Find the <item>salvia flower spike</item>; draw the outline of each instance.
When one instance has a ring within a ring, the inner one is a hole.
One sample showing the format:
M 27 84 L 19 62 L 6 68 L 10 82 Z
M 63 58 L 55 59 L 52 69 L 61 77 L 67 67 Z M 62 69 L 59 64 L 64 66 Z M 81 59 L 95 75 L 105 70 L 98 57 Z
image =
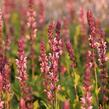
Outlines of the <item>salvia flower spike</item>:
M 91 74 L 92 76 L 91 72 L 92 66 L 91 54 L 92 56 L 91 51 L 88 51 L 87 56 L 87 60 L 85 68 L 84 79 L 83 86 L 84 94 L 82 98 L 81 99 L 81 109 L 92 109 L 93 108 L 92 103 L 92 91 L 91 93 L 92 89 L 91 80 Z

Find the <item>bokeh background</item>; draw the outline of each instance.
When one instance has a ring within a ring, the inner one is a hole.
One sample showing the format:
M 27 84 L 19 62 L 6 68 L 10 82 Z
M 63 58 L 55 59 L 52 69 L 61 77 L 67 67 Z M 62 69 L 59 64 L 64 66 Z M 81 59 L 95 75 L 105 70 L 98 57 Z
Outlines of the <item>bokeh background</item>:
M 62 16 L 64 16 L 68 15 L 69 10 L 68 7 L 72 9 L 73 13 L 71 14 L 77 15 L 74 17 L 78 17 L 81 7 L 82 8 L 85 10 L 90 9 L 94 12 L 95 16 L 99 19 L 97 20 L 103 21 L 103 24 L 106 25 L 107 23 L 107 26 L 109 22 L 108 18 L 109 20 L 109 0 L 99 0 L 101 1 L 97 0 L 34 0 L 35 2 L 35 7 L 37 8 L 39 3 L 42 2 L 44 6 L 46 16 L 46 20 L 50 19 L 51 18 L 55 19 L 62 18 Z M 17 8 L 26 7 L 27 5 L 27 0 L 13 0 L 15 1 L 11 0 L 7 0 L 7 2 L 10 1 L 12 6 L 16 6 L 13 8 Z M 4 0 L 0 0 L 0 5 L 2 8 L 3 1 Z

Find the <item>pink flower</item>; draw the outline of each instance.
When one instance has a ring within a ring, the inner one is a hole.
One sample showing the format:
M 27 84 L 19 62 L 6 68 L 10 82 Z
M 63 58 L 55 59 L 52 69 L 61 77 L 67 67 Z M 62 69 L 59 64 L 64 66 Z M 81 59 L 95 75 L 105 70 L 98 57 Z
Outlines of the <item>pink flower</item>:
M 57 84 L 58 80 L 58 76 L 59 62 L 60 57 L 62 54 L 62 43 L 61 39 L 60 34 L 61 25 L 60 22 L 57 22 L 56 27 L 56 34 L 54 38 L 53 35 L 54 25 L 52 24 L 50 24 L 48 32 L 49 39 L 49 43 L 51 50 L 51 54 L 50 52 L 48 57 L 46 54 L 44 42 L 41 42 L 40 48 L 41 47 L 40 51 L 41 49 L 40 54 L 40 59 L 39 57 L 41 68 L 41 72 L 44 73 L 44 78 L 45 82 L 44 80 L 45 91 L 47 95 L 49 101 L 50 100 L 51 100 L 52 104 L 55 96 L 55 91 L 59 89 L 58 85 Z
M 38 19 L 39 25 L 43 24 L 45 20 L 45 9 L 44 5 L 43 0 L 39 0 L 39 5 L 38 3 L 39 9 L 39 17 L 38 15 L 39 18 Z
M 32 73 L 32 77 L 34 77 L 35 67 L 35 50 L 34 46 L 35 48 L 36 34 L 37 30 L 36 25 L 36 13 L 34 9 L 34 0 L 29 0 L 28 3 L 27 19 L 27 28 L 30 42 L 30 55 L 31 63 Z
M 68 27 L 69 25 L 67 19 L 65 18 L 63 22 L 64 24 L 63 35 L 66 48 L 69 55 L 70 59 L 72 63 L 71 62 L 71 67 L 76 67 L 75 56 L 74 57 L 74 52 L 70 39 L 70 33 Z
M 28 77 L 27 76 L 26 67 L 27 69 L 26 63 L 27 65 L 27 58 L 26 60 L 27 56 L 26 58 L 24 49 L 25 48 L 24 39 L 23 38 L 19 40 L 18 45 L 18 59 L 16 59 L 16 63 L 18 72 L 18 77 L 17 77 L 19 80 L 21 84 L 21 87 L 26 86 L 22 83 L 26 81 Z
M 70 59 L 72 62 L 71 66 L 74 67 L 76 67 L 75 59 L 74 55 L 74 51 L 72 47 L 72 45 L 69 39 L 68 38 L 65 42 L 68 53 L 69 53 Z
M 100 73 L 101 87 L 101 93 L 103 94 L 102 99 L 105 104 L 109 99 L 108 96 L 108 88 L 107 90 L 108 82 L 108 75 L 106 67 L 107 58 L 106 55 L 106 51 L 107 47 L 106 43 L 104 39 L 104 36 L 100 35 L 103 37 L 100 37 L 97 43 L 96 47 L 98 54 L 98 59 L 99 63 Z
M 26 106 L 25 101 L 22 97 L 20 100 L 20 109 L 27 109 Z
M 11 85 L 10 82 L 10 65 L 9 67 L 8 62 L 5 62 L 4 69 L 4 73 L 2 74 L 3 78 L 3 90 L 8 91 L 6 92 L 10 92 Z
M 95 20 L 91 11 L 89 10 L 87 13 L 87 18 L 89 26 L 90 34 L 89 40 L 91 48 L 95 48 L 96 44 L 95 46 L 96 36 L 95 38 L 96 34 L 96 24 Z
M 41 63 L 40 64 L 41 68 L 40 68 L 42 73 L 47 73 L 49 70 L 48 62 L 48 58 L 46 54 L 45 45 L 43 41 L 41 41 L 40 46 L 40 55 L 39 60 Z
M 10 22 L 10 18 L 11 14 L 9 13 L 13 10 L 13 6 L 12 3 L 15 3 L 11 1 L 13 0 L 4 0 L 3 5 L 3 16 L 5 24 L 6 30 L 6 35 L 5 48 L 6 51 L 10 49 L 10 46 L 12 38 L 12 32 L 11 34 L 12 29 L 9 22 Z
M 105 34 L 101 29 L 99 25 L 97 25 L 96 21 L 93 16 L 92 12 L 89 10 L 87 13 L 87 17 L 89 25 L 90 33 L 90 37 L 89 39 L 91 48 L 93 49 L 92 55 L 93 59 L 93 64 L 94 66 L 95 56 L 95 51 L 96 49 L 98 53 L 98 57 L 100 72 L 100 78 L 101 82 L 100 80 L 101 86 L 102 101 L 103 103 L 101 104 L 105 104 L 108 100 L 109 99 L 108 96 L 108 91 L 107 87 L 108 83 L 108 74 L 106 68 L 106 63 L 107 59 L 106 54 L 106 48 L 107 48 L 105 40 Z
M 1 52 L 0 55 L 3 55 L 3 49 L 4 51 L 3 43 L 3 39 L 2 35 L 3 29 L 3 21 L 2 10 L 0 8 L 0 48 Z
M 53 37 L 55 25 L 54 22 L 51 22 L 49 25 L 48 30 L 48 34 L 49 42 L 48 40 L 50 47 L 50 49 L 53 50 L 53 38 L 55 37 Z
M 66 3 L 66 9 L 69 16 L 69 20 L 72 21 L 73 18 L 75 13 L 74 4 L 75 2 L 72 0 L 67 0 Z
M 70 109 L 70 104 L 69 100 L 66 100 L 64 103 L 64 108 L 62 109 Z
M 88 51 L 87 55 L 87 59 L 85 71 L 84 78 L 84 82 L 82 83 L 84 83 L 83 87 L 84 93 L 83 97 L 81 99 L 81 109 L 92 109 L 93 108 L 92 103 L 92 99 L 91 88 L 92 90 L 91 81 L 91 76 L 92 62 L 91 55 L 91 51 Z
M 2 12 L 0 8 L 0 50 L 1 48 L 0 57 L 0 93 L 2 91 L 3 85 L 3 79 L 2 75 L 3 71 L 2 73 L 3 65 L 3 63 L 2 65 L 3 61 L 3 52 L 2 48 L 3 50 L 2 39 L 2 31 L 3 25 L 2 16 Z
M 64 75 L 67 70 L 68 69 L 64 66 L 61 66 L 61 70 L 60 68 L 62 74 Z
M 0 72 L 0 93 L 2 91 L 3 87 L 3 78 Z
M 83 7 L 81 7 L 79 17 L 80 27 L 81 31 L 80 35 L 81 33 L 82 42 L 82 46 L 85 47 L 86 47 L 88 41 L 87 40 L 87 18 L 85 10 Z
M 4 109 L 4 100 L 3 102 L 0 98 L 0 109 Z
M 21 37 L 18 42 L 18 59 L 16 59 L 16 62 L 18 74 L 17 78 L 19 81 L 21 89 L 22 97 L 20 103 L 21 109 L 28 109 L 28 103 L 27 106 L 26 104 L 27 108 L 25 108 L 25 103 L 26 101 L 30 100 L 31 101 L 32 100 L 31 89 L 28 85 L 27 83 L 28 77 L 26 69 L 27 71 L 27 57 L 26 59 L 24 48 L 25 50 L 25 44 L 24 39 L 25 38 Z M 30 109 L 32 109 L 31 107 Z M 24 100 L 25 98 L 25 101 Z M 31 105 L 32 107 L 32 104 Z

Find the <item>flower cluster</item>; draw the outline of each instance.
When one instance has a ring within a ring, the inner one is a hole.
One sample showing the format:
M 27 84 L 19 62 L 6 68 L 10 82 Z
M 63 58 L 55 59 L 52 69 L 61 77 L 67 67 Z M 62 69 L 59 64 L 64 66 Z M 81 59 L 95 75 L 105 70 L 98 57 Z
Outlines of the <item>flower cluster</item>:
M 28 2 L 28 6 L 27 17 L 27 25 L 29 33 L 30 43 L 30 51 L 31 63 L 32 67 L 31 65 L 32 69 L 32 75 L 35 71 L 34 67 L 35 65 L 34 61 L 35 59 L 35 52 L 34 54 L 35 50 L 35 47 L 34 49 L 35 44 L 36 34 L 37 31 L 36 26 L 36 12 L 35 12 L 33 7 L 34 5 L 32 4 L 34 4 L 33 0 L 29 0 Z
M 23 99 L 22 97 L 20 101 L 21 109 L 24 109 L 26 108 L 24 108 L 26 106 L 27 108 L 26 109 L 32 109 L 32 107 L 30 108 L 27 107 L 29 106 L 23 103 L 29 100 L 33 98 L 31 98 L 31 94 L 30 91 L 31 93 L 31 88 L 29 87 L 27 83 L 28 77 L 28 75 L 26 71 L 27 67 L 27 57 L 25 55 L 25 50 L 24 52 L 25 47 L 24 38 L 22 37 L 18 42 L 18 59 L 16 59 L 16 62 L 18 74 L 17 80 L 18 78 L 21 88 L 22 95 Z M 25 101 L 22 100 L 25 99 Z M 22 106 L 23 106 L 24 106 L 23 108 Z
M 90 31 L 90 35 L 89 39 L 90 45 L 91 48 L 95 48 L 96 46 L 96 37 L 97 39 L 96 35 L 97 29 L 96 31 L 97 27 L 96 29 L 96 24 L 95 20 L 91 11 L 89 11 L 91 10 L 87 11 L 87 18 L 89 26 Z
M 52 67 L 53 72 L 57 75 L 58 69 L 59 59 L 62 54 L 62 41 L 60 37 L 60 35 L 61 23 L 58 21 L 56 25 L 56 34 L 54 38 L 53 37 L 52 49 L 52 53 L 50 53 L 49 57 L 53 66 Z
M 69 16 L 69 19 L 71 22 L 75 14 L 74 5 L 74 1 L 70 0 L 66 0 L 66 9 Z
M 4 107 L 4 101 L 2 99 L 2 94 L 3 84 L 2 80 L 3 82 L 3 78 L 0 72 L 0 109 L 3 109 Z
M 58 58 L 61 54 L 62 56 L 62 48 L 63 46 L 62 41 L 60 36 L 61 26 L 61 21 L 58 21 L 56 25 L 55 33 L 56 33 L 54 40 L 54 44 L 52 45 L 54 45 L 53 49 L 54 47 L 53 51 L 58 53 L 56 53 L 58 56 Z
M 3 102 L 0 98 L 0 109 L 4 109 L 4 100 Z
M 3 75 L 3 87 L 4 91 L 10 92 L 10 87 L 11 89 L 10 84 L 10 67 L 8 63 L 8 61 L 7 63 L 5 59 L 4 72 L 2 75 Z
M 55 25 L 54 22 L 51 22 L 49 25 L 48 30 L 48 34 L 49 42 L 48 40 L 50 47 L 50 49 L 53 50 L 53 40 L 54 28 Z
M 3 41 L 2 38 L 2 30 L 3 26 L 2 17 L 2 11 L 0 9 L 0 50 L 1 48 L 0 55 L 0 108 L 3 109 L 5 107 L 3 105 L 4 101 L 2 101 L 2 96 L 3 82 L 3 75 L 2 77 L 3 71 L 3 64 L 2 66 L 3 60 L 3 55 L 2 46 L 3 48 L 2 41 Z
M 25 87 L 24 87 L 26 84 L 26 82 L 28 78 L 26 70 L 27 66 L 26 67 L 27 61 L 27 57 L 25 56 L 24 47 L 25 49 L 24 39 L 23 38 L 19 40 L 18 45 L 18 59 L 16 59 L 16 63 L 18 72 L 18 77 L 17 77 L 20 83 L 23 93 L 24 93 Z
M 97 43 L 97 48 L 99 59 L 98 58 L 99 63 L 101 66 L 107 61 L 106 54 L 106 47 L 107 49 L 106 42 L 102 39 L 101 38 L 98 44 Z
M 41 47 L 40 51 L 41 49 L 40 59 L 41 65 L 40 63 L 41 67 L 41 72 L 42 72 L 46 75 L 44 76 L 45 78 L 44 85 L 46 85 L 46 87 L 45 91 L 47 94 L 48 99 L 51 100 L 52 103 L 55 98 L 55 91 L 59 89 L 59 86 L 57 86 L 58 78 L 59 62 L 60 57 L 62 54 L 62 42 L 60 37 L 60 33 L 61 25 L 59 21 L 58 21 L 56 25 L 56 33 L 55 37 L 53 37 L 53 33 L 54 27 L 53 23 L 51 24 L 50 24 L 48 32 L 49 42 L 51 50 L 51 54 L 50 52 L 48 58 L 45 51 L 44 43 L 42 41 L 41 43 Z
M 65 100 L 67 101 L 64 101 L 64 105 L 63 109 L 70 109 L 70 104 L 69 100 Z
M 41 41 L 40 46 L 40 58 L 39 56 L 40 66 L 41 66 L 40 69 L 43 74 L 44 80 L 43 84 L 45 89 L 44 91 L 46 92 L 48 99 L 52 99 L 52 94 L 50 92 L 50 88 L 51 90 L 50 84 L 51 80 L 49 72 L 50 68 L 49 70 L 50 66 L 49 68 L 49 63 L 48 56 L 46 54 L 45 45 L 43 41 Z
M 79 16 L 80 14 L 79 22 L 80 20 L 81 28 L 81 33 L 84 35 L 82 36 L 86 35 L 86 25 L 85 18 L 86 16 L 85 11 L 82 7 L 80 10 Z
M 26 106 L 25 100 L 22 98 L 20 100 L 19 108 L 22 109 L 27 109 Z
M 66 41 L 66 47 L 70 57 L 70 59 L 72 62 L 71 66 L 74 68 L 75 67 L 76 67 L 75 59 L 74 55 L 74 51 L 72 47 L 72 45 L 69 39 Z
M 3 26 L 2 15 L 2 11 L 0 9 L 0 50 L 1 48 L 0 55 L 0 95 L 1 93 L 2 94 L 3 84 L 3 75 L 2 77 L 3 71 L 3 64 L 2 64 L 4 59 L 3 58 L 3 45 L 2 41 L 3 43 L 2 36 L 2 30 Z M 1 109 L 3 109 L 3 106 L 2 103 L 3 105 L 2 100 L 2 95 L 0 97 L 0 99 Z
M 3 40 L 2 33 L 3 23 L 2 16 L 3 18 L 2 14 L 2 10 L 0 8 L 0 51 L 1 49 L 0 56 L 2 52 L 3 53 L 2 49 L 3 51 Z
M 2 100 L 3 97 L 2 92 L 6 94 L 7 96 L 7 93 L 10 93 L 10 68 L 9 64 L 7 60 L 8 60 L 5 55 L 4 47 L 3 42 L 3 38 L 2 34 L 3 30 L 3 23 L 2 19 L 3 15 L 2 17 L 2 12 L 0 9 L 0 50 L 1 48 L 0 55 L 0 90 L 1 88 L 0 95 L 1 93 L 0 99 Z M 8 104 L 4 103 L 5 107 L 8 108 Z M 5 100 L 8 102 L 9 102 L 9 99 Z
M 101 84 L 101 92 L 103 95 L 102 100 L 103 98 L 103 102 L 105 103 L 109 100 L 108 95 L 109 92 L 107 87 L 108 85 L 108 74 L 106 68 L 106 63 L 107 59 L 106 54 L 106 50 L 107 46 L 105 41 L 104 41 L 103 37 L 101 37 L 98 42 L 97 45 L 98 58 L 100 70 L 100 74 Z
M 12 2 L 9 0 L 4 0 L 3 14 L 4 19 L 6 28 L 6 35 L 5 48 L 6 51 L 10 49 L 10 46 L 12 38 L 11 27 L 9 23 L 10 21 L 10 13 L 12 9 L 12 4 L 11 6 Z
M 3 15 L 6 22 L 9 20 L 10 16 L 10 12 L 12 7 L 11 6 L 11 1 L 9 0 L 4 0 L 3 3 Z
M 84 87 L 83 85 L 84 94 L 82 98 L 81 97 L 81 101 L 82 105 L 81 103 L 81 109 L 92 109 L 93 108 L 92 103 L 92 96 L 91 91 L 92 87 L 91 82 L 91 73 L 92 65 L 91 54 L 92 56 L 91 51 L 88 51 L 87 55 L 87 59 L 85 71 L 84 78 Z
M 49 26 L 48 31 L 48 35 L 50 47 L 53 52 L 55 52 L 57 57 L 60 57 L 58 56 L 62 54 L 62 40 L 60 39 L 60 35 L 61 23 L 59 20 L 56 25 L 56 28 L 55 33 L 56 33 L 55 37 L 53 37 L 54 29 L 54 22 L 52 22 Z
M 93 52 L 93 63 L 95 60 L 95 54 L 94 50 L 96 50 L 98 54 L 98 57 L 99 65 L 98 65 L 100 69 L 100 77 L 101 83 L 100 81 L 101 85 L 101 89 L 102 97 L 103 102 L 102 105 L 106 103 L 108 100 L 108 96 L 107 96 L 109 92 L 107 88 L 106 89 L 108 82 L 108 75 L 106 69 L 106 63 L 107 59 L 106 54 L 106 48 L 107 48 L 105 40 L 104 41 L 105 36 L 104 32 L 103 32 L 99 26 L 100 25 L 97 25 L 95 20 L 91 11 L 88 11 L 87 15 L 90 31 L 90 37 L 89 39 L 91 48 L 93 49 L 92 54 Z
M 48 62 L 48 58 L 46 54 L 46 52 L 45 45 L 43 41 L 41 41 L 40 46 L 40 54 L 39 61 L 44 63 L 40 63 L 41 68 L 40 68 L 42 73 L 45 73 L 46 76 L 46 74 L 49 70 Z
M 36 38 L 36 30 L 37 32 L 36 25 L 36 13 L 33 8 L 33 0 L 29 0 L 29 2 L 27 3 L 29 3 L 28 7 L 27 16 L 27 26 L 29 30 L 30 28 L 30 39 L 33 40 Z
M 79 19 L 81 32 L 81 36 L 83 45 L 84 48 L 85 46 L 86 45 L 88 41 L 87 40 L 87 25 L 86 27 L 87 22 L 86 24 L 87 19 L 85 10 L 82 8 L 81 7 L 80 12 L 79 16 L 80 14 Z
M 76 67 L 75 56 L 74 57 L 74 52 L 70 39 L 70 33 L 68 28 L 68 24 L 69 25 L 67 20 L 66 17 L 63 21 L 64 26 L 63 31 L 63 35 L 66 48 L 69 55 L 70 59 L 72 63 L 71 62 L 71 67 L 74 67 L 72 68 Z
M 49 58 L 48 56 L 49 62 L 49 68 L 50 66 L 49 71 L 49 78 L 51 82 L 50 83 L 50 89 L 48 93 L 48 94 L 50 97 L 51 99 L 52 97 L 54 101 L 55 97 L 55 91 L 59 89 L 59 86 L 57 86 L 58 78 L 59 65 L 59 61 L 60 57 L 62 54 L 62 40 L 60 38 L 60 33 L 61 25 L 59 21 L 58 21 L 56 25 L 56 36 L 53 38 L 52 47 L 51 46 L 52 50 L 50 54 L 49 52 Z M 49 40 L 50 42 L 50 39 Z
M 39 0 L 39 9 L 40 7 L 39 14 L 39 19 L 38 17 L 39 21 L 38 21 L 40 25 L 44 23 L 45 19 L 45 12 L 44 8 L 45 8 L 42 0 Z
M 68 29 L 70 24 L 69 23 L 66 17 L 63 19 L 63 27 L 62 32 L 63 36 L 65 39 L 65 41 L 67 37 L 68 39 L 70 37 L 70 33 L 69 29 Z

